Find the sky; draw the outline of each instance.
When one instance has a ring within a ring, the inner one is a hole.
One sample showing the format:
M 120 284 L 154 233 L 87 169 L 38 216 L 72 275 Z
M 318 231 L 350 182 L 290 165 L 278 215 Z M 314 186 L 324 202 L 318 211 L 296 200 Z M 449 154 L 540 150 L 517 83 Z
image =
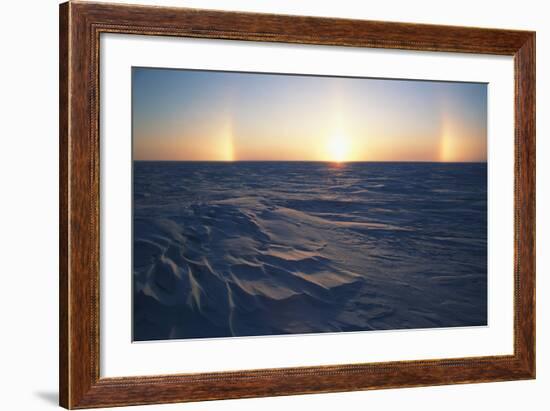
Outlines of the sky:
M 446 162 L 485 162 L 487 158 L 487 84 L 338 77 L 145 68 L 133 67 L 132 72 L 132 103 L 133 155 L 135 160 L 206 161 L 423 161 Z

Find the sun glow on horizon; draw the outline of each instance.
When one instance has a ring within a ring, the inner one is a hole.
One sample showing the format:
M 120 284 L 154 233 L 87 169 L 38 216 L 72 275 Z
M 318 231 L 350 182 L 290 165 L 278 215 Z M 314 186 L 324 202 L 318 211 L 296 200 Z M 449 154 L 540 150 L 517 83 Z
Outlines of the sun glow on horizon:
M 338 164 L 367 161 L 427 161 L 450 162 L 487 161 L 487 85 L 479 83 L 427 82 L 403 80 L 282 75 L 276 74 L 134 68 L 132 80 L 132 117 L 133 159 L 138 160 L 163 161 L 322 161 Z
M 349 141 L 346 137 L 339 135 L 334 135 L 328 140 L 327 147 L 327 154 L 328 160 L 338 163 L 344 162 L 349 160 L 349 153 L 350 149 L 349 145 Z

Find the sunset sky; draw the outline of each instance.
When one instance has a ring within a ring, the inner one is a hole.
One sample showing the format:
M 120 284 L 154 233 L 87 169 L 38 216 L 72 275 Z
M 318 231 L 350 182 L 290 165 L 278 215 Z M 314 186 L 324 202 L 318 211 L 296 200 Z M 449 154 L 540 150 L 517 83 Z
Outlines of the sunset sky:
M 487 161 L 487 84 L 472 83 L 391 80 L 184 70 L 133 68 L 132 86 L 133 122 L 133 148 L 134 160 L 241 161 L 457 161 Z

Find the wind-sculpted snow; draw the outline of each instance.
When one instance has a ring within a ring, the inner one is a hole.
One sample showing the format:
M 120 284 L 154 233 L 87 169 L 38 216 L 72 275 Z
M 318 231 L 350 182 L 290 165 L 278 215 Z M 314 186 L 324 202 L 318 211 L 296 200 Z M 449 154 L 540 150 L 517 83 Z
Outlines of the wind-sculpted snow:
M 134 242 L 133 246 L 134 340 L 146 340 L 379 330 L 486 325 L 487 321 L 487 164 L 389 163 L 367 163 L 247 162 L 221 163 L 195 162 L 134 162 Z

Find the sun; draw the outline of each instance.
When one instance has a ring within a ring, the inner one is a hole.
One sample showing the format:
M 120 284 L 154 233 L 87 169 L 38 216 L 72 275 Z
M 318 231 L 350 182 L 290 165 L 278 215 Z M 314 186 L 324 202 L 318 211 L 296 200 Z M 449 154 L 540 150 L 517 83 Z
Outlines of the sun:
M 349 144 L 346 138 L 342 136 L 332 136 L 329 140 L 327 145 L 328 157 L 331 161 L 338 162 L 338 163 L 346 161 L 348 155 L 349 149 Z

